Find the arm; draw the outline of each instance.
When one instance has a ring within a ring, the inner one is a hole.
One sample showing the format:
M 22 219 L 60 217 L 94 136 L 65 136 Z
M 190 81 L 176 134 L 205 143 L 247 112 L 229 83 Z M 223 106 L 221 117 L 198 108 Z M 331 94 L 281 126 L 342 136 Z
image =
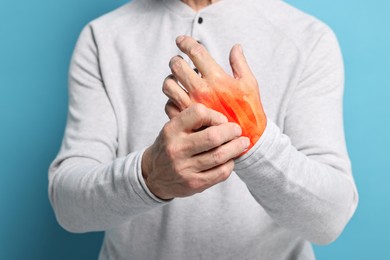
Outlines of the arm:
M 335 240 L 342 231 L 356 209 L 358 198 L 345 145 L 342 114 L 342 103 L 344 80 L 342 59 L 335 36 L 331 32 L 327 32 L 319 40 L 308 59 L 300 81 L 290 102 L 285 120 L 285 129 L 283 134 L 274 123 L 269 121 L 264 135 L 250 152 L 236 161 L 235 169 L 237 173 L 246 184 L 255 198 L 266 210 L 277 223 L 291 230 L 301 237 L 318 244 L 326 244 Z
M 92 28 L 88 26 L 82 32 L 77 43 L 72 59 L 69 75 L 69 106 L 67 124 L 61 149 L 58 155 L 51 165 L 49 171 L 49 197 L 59 222 L 65 229 L 74 232 L 99 231 L 114 227 L 123 223 L 133 216 L 164 204 L 146 190 L 141 171 L 141 161 L 142 151 L 132 153 L 122 158 L 116 158 L 117 141 L 117 125 L 115 115 L 100 74 L 97 47 L 94 41 Z
M 342 60 L 336 39 L 330 31 L 320 39 L 307 61 L 307 65 L 290 103 L 285 121 L 285 133 L 281 133 L 280 129 L 269 119 L 265 120 L 267 124 L 258 141 L 247 153 L 235 161 L 235 170 L 258 202 L 278 224 L 294 232 L 300 237 L 319 244 L 326 244 L 337 238 L 354 212 L 357 204 L 357 193 L 352 176 L 344 139 L 342 115 L 343 73 Z M 190 70 L 173 68 L 174 76 L 188 89 L 189 95 L 173 84 L 163 89 L 172 102 L 167 103 L 166 111 L 171 118 L 178 115 L 183 103 L 176 100 L 186 100 L 185 96 L 194 97 L 199 89 L 192 88 L 188 82 L 205 81 L 193 85 L 210 87 L 214 91 L 218 91 L 218 87 L 214 87 L 209 76 L 217 71 L 218 77 L 222 77 L 222 81 L 230 80 L 228 75 L 217 68 L 206 51 L 189 37 L 178 43 L 178 47 L 191 58 L 200 71 L 202 67 L 210 70 L 202 72 L 202 78 L 192 79 Z M 245 57 L 233 48 L 231 54 L 231 64 L 236 78 L 244 80 L 251 73 L 245 61 Z M 257 83 L 248 81 L 257 88 Z
M 120 226 L 132 217 L 160 206 L 167 202 L 158 198 L 154 194 L 164 199 L 187 196 L 199 192 L 228 178 L 234 167 L 233 159 L 248 147 L 248 140 L 241 136 L 241 128 L 235 124 L 229 123 L 224 116 L 199 104 L 191 106 L 179 116 L 167 123 L 163 128 L 153 145 L 142 151 L 133 152 L 122 158 L 117 158 L 116 153 L 118 142 L 116 117 L 99 70 L 98 48 L 95 44 L 92 27 L 85 27 L 79 39 L 71 62 L 69 82 L 69 108 L 67 124 L 61 150 L 49 168 L 49 197 L 59 223 L 66 229 L 72 232 L 100 231 Z M 202 131 L 195 130 L 206 126 Z M 221 152 L 225 156 L 218 156 Z

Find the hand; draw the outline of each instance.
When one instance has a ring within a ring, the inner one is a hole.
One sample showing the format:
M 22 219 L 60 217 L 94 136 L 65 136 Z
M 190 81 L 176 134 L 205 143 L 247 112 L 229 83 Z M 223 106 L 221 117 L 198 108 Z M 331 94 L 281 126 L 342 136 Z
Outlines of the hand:
M 230 175 L 233 169 L 234 165 L 233 159 L 243 152 L 249 145 L 249 140 L 245 137 L 241 137 L 241 129 L 236 123 L 229 123 L 226 117 L 218 112 L 208 108 L 203 105 L 198 103 L 192 105 L 170 120 L 163 128 L 152 146 L 145 151 L 142 160 L 142 168 L 143 176 L 148 187 L 153 194 L 162 199 L 170 199 L 176 197 L 180 197 L 191 196 L 227 179 Z
M 242 129 L 242 135 L 250 138 L 250 145 L 248 150 L 256 143 L 263 133 L 266 126 L 266 117 L 261 102 L 258 84 L 248 65 L 244 56 L 240 45 L 234 45 L 230 53 L 230 62 L 234 77 L 230 76 L 219 66 L 202 45 L 189 36 L 181 36 L 177 38 L 176 43 L 179 49 L 189 56 L 201 75 L 197 74 L 180 56 L 176 56 L 171 59 L 170 64 L 172 75 L 168 76 L 164 82 L 163 91 L 170 99 L 166 106 L 166 112 L 171 119 L 176 115 L 194 102 L 198 102 L 225 115 L 229 122 L 234 122 L 240 125 Z M 185 89 L 179 86 L 179 81 Z

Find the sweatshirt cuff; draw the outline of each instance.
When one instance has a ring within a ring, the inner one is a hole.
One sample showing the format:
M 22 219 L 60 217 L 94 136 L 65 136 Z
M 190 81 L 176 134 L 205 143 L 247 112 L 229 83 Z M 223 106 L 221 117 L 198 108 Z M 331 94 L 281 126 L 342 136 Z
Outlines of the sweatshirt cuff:
M 166 203 L 170 201 L 171 200 L 163 200 L 159 198 L 152 193 L 147 186 L 143 177 L 142 170 L 142 158 L 146 148 L 144 148 L 140 153 L 137 159 L 137 174 L 139 182 L 142 187 L 144 191 L 150 198 L 159 203 Z
M 251 149 L 246 153 L 240 157 L 235 160 L 235 165 L 234 170 L 237 171 L 245 169 L 251 166 L 265 155 L 272 145 L 274 139 L 280 132 L 279 127 L 268 118 L 267 119 L 267 124 L 265 129 L 261 137 Z
M 142 173 L 142 157 L 146 149 L 146 148 L 136 153 L 134 166 L 135 174 L 130 174 L 130 181 L 133 188 L 137 194 L 145 203 L 149 205 L 153 205 L 153 204 L 157 206 L 160 205 L 165 204 L 170 201 L 165 201 L 160 199 L 157 197 L 150 191 L 145 182 Z

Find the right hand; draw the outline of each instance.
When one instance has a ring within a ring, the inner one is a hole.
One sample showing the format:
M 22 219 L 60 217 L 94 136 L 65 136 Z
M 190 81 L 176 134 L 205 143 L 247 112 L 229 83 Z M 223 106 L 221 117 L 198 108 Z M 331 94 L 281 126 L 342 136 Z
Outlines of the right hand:
M 240 137 L 242 133 L 240 126 L 234 123 L 230 123 L 225 116 L 218 112 L 208 108 L 201 104 L 196 103 L 191 105 L 169 121 L 163 128 L 153 144 L 144 153 L 142 160 L 142 171 L 146 184 L 151 192 L 158 197 L 166 200 L 178 197 L 184 197 L 199 193 L 210 187 L 227 179 L 233 170 L 234 166 L 233 159 L 237 157 L 248 148 L 250 143 L 248 137 Z

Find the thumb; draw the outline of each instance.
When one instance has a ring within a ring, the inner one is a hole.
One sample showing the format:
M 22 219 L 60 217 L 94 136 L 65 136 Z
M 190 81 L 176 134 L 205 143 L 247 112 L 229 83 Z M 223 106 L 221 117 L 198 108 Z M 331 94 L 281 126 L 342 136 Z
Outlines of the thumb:
M 253 80 L 255 78 L 254 77 L 249 66 L 243 53 L 243 52 L 242 48 L 240 44 L 235 44 L 232 48 L 230 54 L 229 59 L 233 74 L 236 79 L 242 79 L 240 78 Z

